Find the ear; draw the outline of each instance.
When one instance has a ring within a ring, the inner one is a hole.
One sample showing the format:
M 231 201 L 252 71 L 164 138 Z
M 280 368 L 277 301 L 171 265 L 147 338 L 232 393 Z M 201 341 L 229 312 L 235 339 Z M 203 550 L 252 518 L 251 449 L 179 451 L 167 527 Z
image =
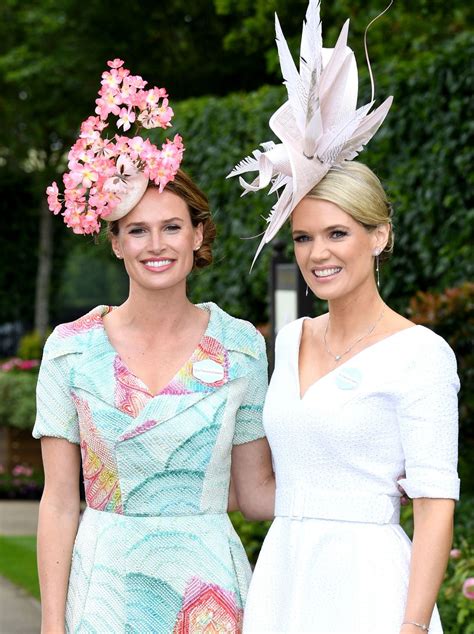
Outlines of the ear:
M 199 223 L 195 228 L 194 226 L 194 233 L 193 250 L 196 251 L 199 249 L 202 244 L 203 240 L 203 223 Z
M 118 259 L 123 259 L 123 257 L 119 244 L 118 238 L 117 236 L 113 236 L 111 240 L 112 248 L 113 251 L 115 255 Z
M 373 232 L 373 254 L 378 255 L 384 250 L 387 244 L 389 238 L 390 232 L 390 227 L 389 223 L 384 223 L 377 226 Z

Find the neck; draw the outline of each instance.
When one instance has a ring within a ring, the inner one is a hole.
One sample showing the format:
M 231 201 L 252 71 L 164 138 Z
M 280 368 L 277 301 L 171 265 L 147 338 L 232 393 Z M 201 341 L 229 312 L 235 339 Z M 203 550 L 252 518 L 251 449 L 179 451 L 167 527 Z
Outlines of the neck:
M 173 330 L 188 319 L 195 308 L 186 295 L 185 281 L 181 286 L 163 290 L 152 291 L 136 287 L 131 284 L 128 298 L 117 310 L 124 325 L 144 331 L 165 333 Z
M 362 292 L 355 293 L 348 297 L 339 298 L 328 302 L 329 314 L 329 331 L 336 335 L 342 340 L 345 336 L 350 337 L 362 331 L 375 322 L 380 315 L 384 305 L 383 301 L 374 285 L 369 291 L 366 289 Z

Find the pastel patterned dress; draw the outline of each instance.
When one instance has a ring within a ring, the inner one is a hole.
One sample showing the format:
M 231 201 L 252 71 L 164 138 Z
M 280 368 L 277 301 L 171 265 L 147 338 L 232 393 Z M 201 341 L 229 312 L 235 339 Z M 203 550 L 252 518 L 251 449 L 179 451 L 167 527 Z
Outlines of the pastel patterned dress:
M 199 306 L 210 312 L 208 327 L 194 353 L 165 388 L 156 397 L 127 369 L 108 339 L 102 318 L 111 308 L 100 306 L 75 322 L 58 326 L 46 343 L 37 388 L 37 417 L 33 435 L 59 437 L 80 445 L 87 505 L 74 544 L 66 610 L 67 632 L 74 633 L 198 634 L 240 632 L 244 605 L 251 572 L 244 550 L 226 514 L 232 446 L 263 437 L 262 410 L 267 384 L 267 363 L 263 338 L 250 323 L 233 318 L 212 303 Z

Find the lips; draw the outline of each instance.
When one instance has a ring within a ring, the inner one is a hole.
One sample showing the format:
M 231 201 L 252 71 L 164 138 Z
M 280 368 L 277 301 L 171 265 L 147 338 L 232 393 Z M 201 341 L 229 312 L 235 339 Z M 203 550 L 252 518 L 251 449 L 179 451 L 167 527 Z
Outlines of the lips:
M 155 270 L 161 270 L 171 265 L 174 261 L 170 259 L 166 259 L 150 259 L 142 261 L 142 262 L 147 268 Z
M 320 279 L 324 279 L 335 275 L 339 273 L 342 269 L 342 267 L 327 267 L 323 269 L 314 269 L 313 272 L 316 278 Z

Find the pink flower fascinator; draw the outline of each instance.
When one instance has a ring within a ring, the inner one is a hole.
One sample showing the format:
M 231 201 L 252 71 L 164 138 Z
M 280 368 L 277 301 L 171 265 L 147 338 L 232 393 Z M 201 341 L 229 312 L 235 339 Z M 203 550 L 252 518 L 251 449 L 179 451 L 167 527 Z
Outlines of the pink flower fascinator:
M 55 182 L 47 188 L 48 206 L 54 214 L 62 213 L 65 223 L 77 234 L 91 234 L 99 231 L 101 218 L 109 221 L 121 219 L 140 201 L 150 180 L 162 191 L 168 182 L 173 180 L 181 162 L 184 149 L 181 137 L 177 135 L 162 144 L 161 149 L 142 136 L 127 136 L 119 134 L 120 128 L 126 133 L 134 124 L 139 129 L 170 128 L 173 111 L 168 103 L 168 96 L 164 88 L 145 89 L 147 82 L 140 77 L 131 75 L 120 58 L 108 62 L 109 70 L 103 73 L 94 116 L 90 116 L 81 124 L 79 136 L 68 154 L 68 171 L 63 176 L 64 192 L 61 196 Z M 109 138 L 102 133 L 109 127 L 109 116 L 114 115 L 117 133 Z
M 289 99 L 270 117 L 269 126 L 282 143 L 266 142 L 250 156 L 238 163 L 228 177 L 238 176 L 244 191 L 242 195 L 271 186 L 269 193 L 277 192 L 283 188 L 267 219 L 268 225 L 255 255 L 254 263 L 265 244 L 269 243 L 301 200 L 327 173 L 331 167 L 356 157 L 376 132 L 388 113 L 392 102 L 392 97 L 387 98 L 375 111 L 370 112 L 374 102 L 374 88 L 371 70 L 372 97 L 370 102 L 357 109 L 358 83 L 358 73 L 354 53 L 347 45 L 349 20 L 344 24 L 334 49 L 323 48 L 319 0 L 310 0 L 303 25 L 300 52 L 299 72 L 296 67 L 276 15 L 276 40 L 281 68 Z M 250 184 L 240 175 L 252 171 L 259 171 L 258 175 Z

